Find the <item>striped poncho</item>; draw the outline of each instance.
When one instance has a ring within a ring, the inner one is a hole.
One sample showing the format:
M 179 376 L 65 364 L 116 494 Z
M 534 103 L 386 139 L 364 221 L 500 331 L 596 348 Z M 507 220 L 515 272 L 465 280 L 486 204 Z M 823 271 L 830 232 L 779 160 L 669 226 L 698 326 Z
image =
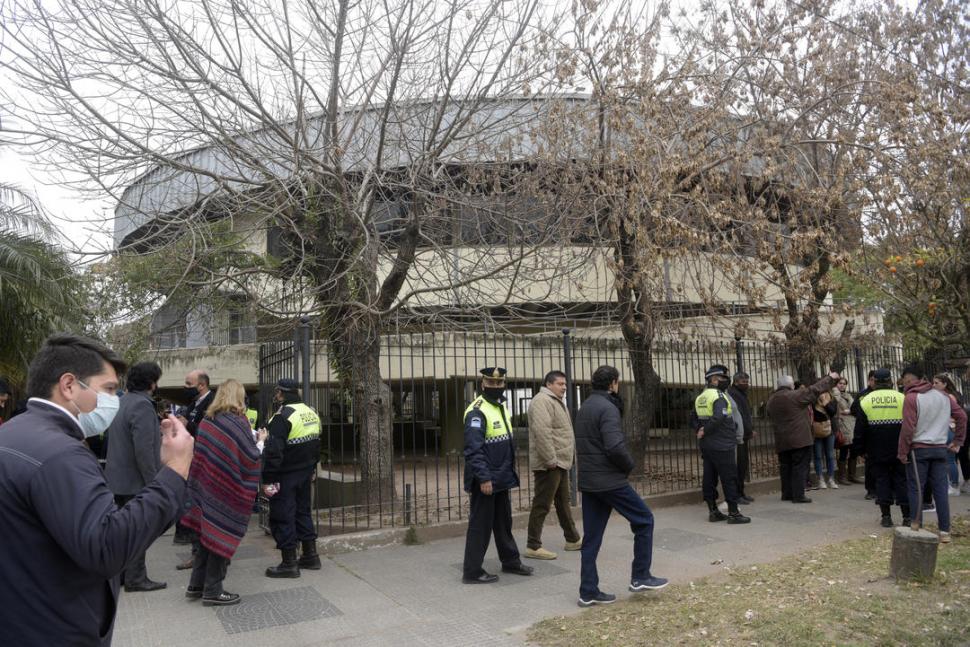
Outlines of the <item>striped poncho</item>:
M 220 412 L 214 419 L 207 417 L 199 424 L 188 482 L 188 489 L 192 507 L 182 519 L 183 525 L 197 532 L 202 545 L 212 553 L 227 558 L 232 557 L 246 531 L 257 491 L 260 474 L 260 454 L 256 445 L 246 416 Z

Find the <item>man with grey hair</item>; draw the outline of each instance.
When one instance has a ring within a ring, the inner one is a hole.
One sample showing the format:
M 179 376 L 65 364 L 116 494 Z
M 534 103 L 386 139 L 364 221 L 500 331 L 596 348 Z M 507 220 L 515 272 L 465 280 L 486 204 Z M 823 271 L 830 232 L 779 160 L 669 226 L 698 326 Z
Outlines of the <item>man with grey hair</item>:
M 782 500 L 797 503 L 810 503 L 811 499 L 805 496 L 805 484 L 813 449 L 812 419 L 808 410 L 822 393 L 831 391 L 840 375 L 834 371 L 811 386 L 796 389 L 793 377 L 789 375 L 780 376 L 776 383 L 776 389 L 769 398 L 765 409 L 775 435 L 775 443 L 778 454 L 782 492 Z

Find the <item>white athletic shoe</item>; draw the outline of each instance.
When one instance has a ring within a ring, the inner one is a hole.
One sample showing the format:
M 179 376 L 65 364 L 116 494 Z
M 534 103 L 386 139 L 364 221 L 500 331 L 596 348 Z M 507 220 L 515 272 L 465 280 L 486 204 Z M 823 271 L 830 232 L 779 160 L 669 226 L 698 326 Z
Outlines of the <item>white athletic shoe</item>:
M 958 496 L 962 493 L 960 487 L 950 484 L 948 488 L 948 496 Z
M 839 489 L 839 487 L 833 477 L 829 476 L 830 477 L 827 477 L 828 486 L 832 489 Z
M 819 477 L 819 481 L 818 488 L 821 489 L 827 489 L 828 487 L 825 477 Z

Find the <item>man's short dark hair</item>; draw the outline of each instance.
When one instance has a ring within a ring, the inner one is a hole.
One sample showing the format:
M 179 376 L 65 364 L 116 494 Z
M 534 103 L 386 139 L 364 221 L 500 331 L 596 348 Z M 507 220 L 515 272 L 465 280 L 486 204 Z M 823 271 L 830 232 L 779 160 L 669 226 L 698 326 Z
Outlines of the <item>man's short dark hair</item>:
M 97 340 L 72 334 L 55 334 L 48 338 L 31 362 L 28 370 L 27 397 L 50 398 L 54 387 L 65 373 L 70 373 L 82 381 L 103 372 L 105 363 L 113 367 L 118 375 L 123 375 L 127 367 L 126 363 L 113 351 Z
M 554 370 L 547 373 L 544 378 L 543 383 L 544 385 L 548 385 L 553 383 L 560 378 L 566 380 L 566 374 L 562 371 Z
M 153 384 L 157 384 L 162 375 L 162 369 L 156 362 L 141 362 L 131 366 L 127 373 L 126 382 L 126 387 L 128 391 L 146 391 L 150 390 Z
M 747 373 L 742 371 L 739 371 L 734 374 L 733 379 L 735 382 L 739 379 L 750 379 L 750 377 Z
M 617 369 L 608 365 L 604 365 L 599 367 L 593 372 L 591 380 L 593 389 L 598 390 L 607 390 L 611 384 L 619 379 L 619 373 Z
M 207 373 L 203 371 L 199 371 L 198 378 L 198 382 L 205 385 L 207 388 L 210 384 L 210 379 Z
M 919 379 L 924 379 L 926 374 L 922 366 L 918 363 L 914 363 L 904 367 L 900 375 L 903 376 L 908 374 L 914 376 Z

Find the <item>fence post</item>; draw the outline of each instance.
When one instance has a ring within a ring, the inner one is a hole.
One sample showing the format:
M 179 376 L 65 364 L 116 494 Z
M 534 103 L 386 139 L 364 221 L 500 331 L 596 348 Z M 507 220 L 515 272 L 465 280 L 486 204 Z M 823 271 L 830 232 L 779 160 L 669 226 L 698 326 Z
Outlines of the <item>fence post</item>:
M 743 353 L 743 344 L 742 340 L 740 336 L 735 336 L 735 340 L 736 344 L 735 348 L 736 352 L 736 373 L 744 372 Z
M 301 337 L 300 352 L 302 356 L 302 388 L 304 403 L 310 401 L 310 338 L 310 319 L 306 316 L 302 316 L 300 320 L 301 325 L 300 327 Z
M 567 406 L 572 421 L 575 422 L 576 414 L 576 401 L 572 375 L 572 361 L 570 343 L 570 329 L 562 328 L 563 340 L 563 352 L 564 372 L 566 376 L 567 392 L 566 390 Z M 578 499 L 577 489 L 578 489 L 576 459 L 574 455 L 574 460 L 569 472 L 570 486 L 570 499 L 571 505 L 577 505 Z
M 860 392 L 866 388 L 867 384 L 862 365 L 861 350 L 858 345 L 853 348 L 853 353 L 855 361 L 856 372 L 856 376 L 858 383 Z

